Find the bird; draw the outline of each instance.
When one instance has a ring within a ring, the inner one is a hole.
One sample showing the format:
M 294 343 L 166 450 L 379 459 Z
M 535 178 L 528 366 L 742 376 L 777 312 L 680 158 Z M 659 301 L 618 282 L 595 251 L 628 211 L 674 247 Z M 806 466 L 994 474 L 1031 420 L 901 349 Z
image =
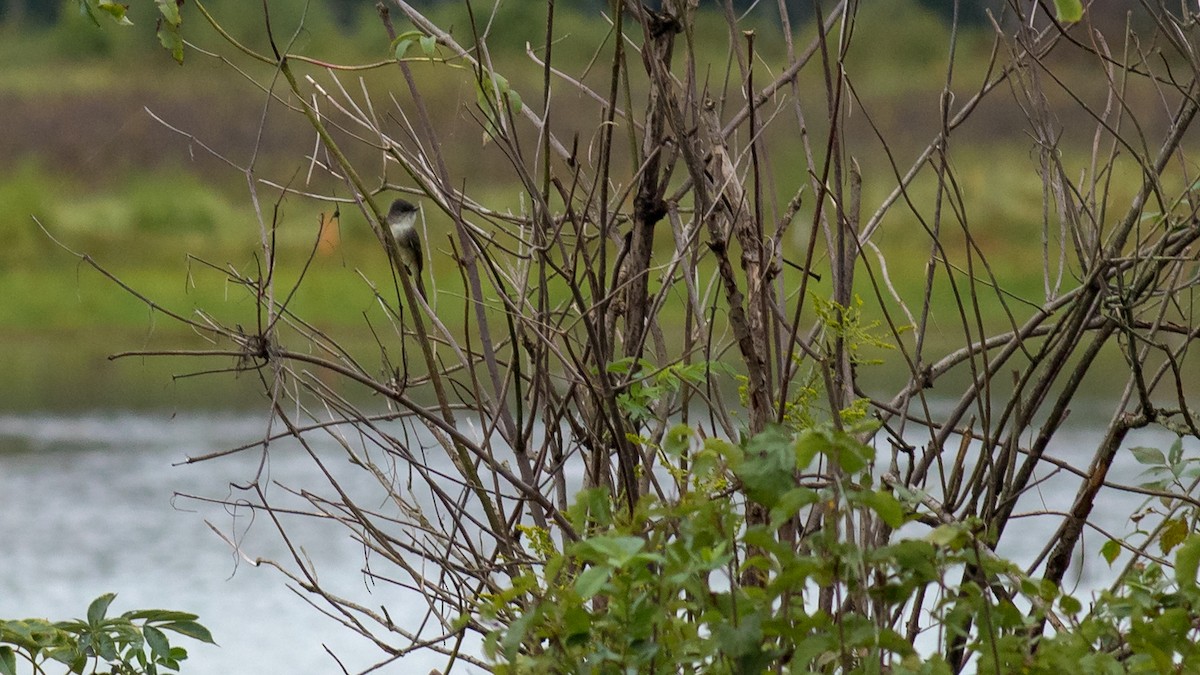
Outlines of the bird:
M 419 293 L 425 298 L 424 288 L 422 278 L 423 260 L 421 239 L 416 227 L 416 218 L 418 211 L 418 207 L 404 199 L 397 198 L 392 203 L 387 216 L 387 222 L 397 246 L 399 257 L 415 281 Z
M 393 201 L 387 216 L 387 221 L 393 236 L 398 246 L 401 260 L 410 270 L 414 275 L 418 276 L 422 273 L 423 263 L 421 241 L 415 226 L 418 208 L 406 200 L 397 198 Z

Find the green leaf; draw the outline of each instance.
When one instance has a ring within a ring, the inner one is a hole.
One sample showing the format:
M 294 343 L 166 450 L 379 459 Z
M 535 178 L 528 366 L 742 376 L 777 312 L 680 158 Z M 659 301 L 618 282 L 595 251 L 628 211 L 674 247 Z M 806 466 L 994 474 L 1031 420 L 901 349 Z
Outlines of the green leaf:
M 109 662 L 117 660 L 118 654 L 115 641 L 106 633 L 101 632 L 94 635 L 94 641 L 93 646 L 98 655 Z
M 405 55 L 414 42 L 414 40 L 410 38 L 399 39 L 398 40 L 393 50 L 394 55 L 397 60 L 403 59 Z
M 157 29 L 156 33 L 161 45 L 170 52 L 173 58 L 177 63 L 182 64 L 184 59 L 183 45 L 183 41 L 179 31 L 179 26 L 170 22 L 160 18 L 157 25 Z
M 1041 579 L 1038 583 L 1038 594 L 1041 599 L 1048 602 L 1052 601 L 1059 595 L 1059 588 L 1056 583 L 1048 579 Z
M 607 583 L 612 571 L 607 565 L 596 565 L 584 570 L 575 580 L 575 591 L 585 600 L 592 598 Z
M 179 5 L 183 0 L 154 0 L 164 20 L 177 28 L 181 23 L 181 17 L 179 9 Z
M 1065 595 L 1059 599 L 1059 606 L 1064 612 L 1070 615 L 1078 614 L 1082 609 L 1082 603 L 1073 596 Z
M 1041 588 L 1038 582 L 1034 579 L 1026 577 L 1022 577 L 1019 584 L 1021 593 L 1029 597 L 1039 597 Z
M 89 606 L 87 612 L 87 620 L 89 625 L 93 627 L 98 626 L 104 618 L 108 608 L 111 603 L 116 597 L 114 593 L 107 593 L 96 598 Z
M 903 525 L 905 521 L 905 516 L 903 507 L 900 503 L 892 494 L 882 491 L 868 491 L 863 494 L 862 502 L 878 514 L 883 521 L 890 527 L 897 528 Z
M 690 443 L 692 436 L 692 429 L 688 426 L 684 424 L 677 424 L 668 431 L 664 440 L 663 449 L 668 455 L 675 457 L 683 457 L 690 447 Z
M 576 496 L 574 504 L 569 507 L 568 512 L 571 522 L 578 530 L 585 530 L 591 525 L 602 528 L 609 526 L 612 522 L 612 502 L 609 497 L 609 491 L 605 488 L 594 488 L 580 491 Z
M 705 445 L 701 450 L 694 455 L 691 470 L 693 476 L 699 479 L 706 479 L 714 475 L 717 471 L 720 465 L 718 456 Z
M 1175 465 L 1181 462 L 1183 455 L 1183 447 L 1182 438 L 1180 435 L 1171 446 L 1169 453 L 1169 461 L 1171 465 Z
M 415 30 L 409 30 L 398 35 L 394 38 L 389 46 L 389 51 L 393 53 L 397 59 L 403 58 L 412 44 L 422 37 L 422 32 Z
M 928 541 L 913 539 L 905 539 L 879 550 L 890 555 L 905 572 L 924 583 L 931 582 L 938 578 L 939 574 L 936 563 L 937 557 L 937 552 L 933 545 Z
M 608 363 L 605 369 L 608 373 L 624 374 L 632 371 L 634 366 L 636 365 L 637 360 L 631 357 L 626 357 Z
M 510 108 L 513 113 L 518 112 L 523 105 L 519 94 L 512 89 L 507 79 L 501 75 L 494 73 L 488 73 L 476 82 L 477 103 L 486 116 L 489 128 L 484 135 L 495 135 L 498 126 L 497 120 L 493 118 L 493 113 L 503 112 L 506 108 Z M 627 368 L 632 368 L 635 362 L 629 359 L 623 359 L 618 367 Z M 611 372 L 615 364 L 610 364 L 608 368 Z M 635 360 L 639 365 L 644 360 Z
M 431 36 L 422 36 L 419 40 L 422 50 L 426 56 L 431 57 L 436 56 L 437 50 L 437 44 L 436 37 L 429 35 Z
M 151 622 L 194 621 L 199 617 L 195 614 L 171 610 L 153 609 L 143 609 L 130 611 L 120 615 L 124 618 L 131 620 L 143 620 Z
M 1010 630 L 1022 626 L 1024 614 L 1011 602 L 1002 600 L 993 607 L 991 612 L 1000 627 Z
M 0 646 L 0 674 L 5 675 L 16 675 L 16 666 L 17 668 L 15 653 L 13 649 L 6 645 Z
M 1111 566 L 1121 551 L 1122 547 L 1119 541 L 1113 539 L 1109 539 L 1102 546 L 1100 551 L 1102 556 L 1110 566 Z
M 138 646 L 140 648 L 144 641 L 142 630 L 126 619 L 122 618 L 106 620 L 103 625 L 103 629 L 113 636 L 118 644 L 126 644 Z
M 216 644 L 207 628 L 193 621 L 180 621 L 163 624 L 159 627 L 164 630 L 170 630 L 203 642 L 210 644 Z
M 507 79 L 497 74 L 485 74 L 476 83 L 477 103 L 482 111 L 490 115 L 492 111 L 492 104 L 495 100 L 496 94 L 502 96 L 508 87 Z M 611 372 L 627 372 L 635 367 L 636 359 L 628 358 L 611 364 L 606 368 Z
M 620 568 L 626 565 L 641 551 L 645 544 L 643 539 L 633 536 L 597 536 L 587 540 L 583 543 L 584 549 L 590 549 L 599 554 L 601 562 L 616 568 Z
M 705 451 L 711 452 L 717 456 L 722 458 L 731 466 L 738 466 L 744 459 L 744 453 L 741 447 L 726 440 L 718 438 L 706 438 L 703 443 L 703 447 Z
M 494 630 L 489 632 L 484 636 L 483 647 L 483 652 L 486 657 L 492 660 L 495 660 L 500 651 L 499 640 L 503 637 L 499 630 Z
M 523 102 L 518 92 L 510 89 L 506 95 L 512 110 L 513 115 L 522 111 L 523 106 Z
M 586 643 L 590 631 L 592 620 L 591 614 L 584 608 L 574 604 L 564 612 L 562 621 L 569 644 L 582 644 Z
M 1069 23 L 1079 22 L 1082 18 L 1083 12 L 1083 6 L 1081 0 L 1055 0 L 1056 14 L 1059 21 Z
M 720 624 L 715 631 L 717 639 L 723 653 L 728 656 L 739 657 L 747 656 L 761 650 L 763 641 L 762 616 L 756 612 L 752 612 L 742 618 L 737 626 L 733 626 L 727 623 Z
M 830 439 L 823 433 L 816 429 L 806 429 L 797 438 L 795 444 L 796 465 L 798 469 L 803 470 L 808 468 L 817 455 L 828 449 L 830 445 Z
M 815 490 L 805 487 L 796 487 L 783 493 L 776 504 L 771 510 L 770 515 L 771 523 L 776 526 L 780 526 L 788 519 L 795 515 L 804 507 L 816 503 L 820 500 L 820 496 Z
M 1171 550 L 1184 541 L 1190 531 L 1188 523 L 1183 518 L 1174 518 L 1164 522 L 1162 528 L 1159 541 L 1160 548 L 1164 554 L 1169 554 Z
M 772 426 L 748 440 L 745 458 L 741 465 L 737 467 L 735 473 L 742 482 L 748 496 L 755 501 L 770 508 L 775 506 L 783 494 L 795 487 L 794 471 L 796 467 L 795 454 L 792 448 L 792 434 L 786 429 L 779 426 Z
M 508 630 L 501 639 L 500 644 L 507 659 L 511 662 L 516 657 L 518 649 L 524 640 L 527 631 L 536 618 L 536 608 L 519 617 L 510 624 Z
M 953 524 L 944 524 L 937 527 L 926 536 L 927 540 L 934 545 L 953 549 L 957 549 L 966 544 L 969 540 L 969 534 L 965 525 L 960 523 Z
M 164 633 L 160 630 L 152 626 L 147 625 L 143 627 L 143 632 L 146 642 L 150 647 L 153 654 L 157 656 L 167 656 L 170 651 L 170 646 L 169 641 Z
M 78 0 L 79 11 L 81 15 L 90 18 L 95 26 L 99 27 L 100 23 L 95 14 L 92 4 L 89 0 Z
M 1197 586 L 1197 572 L 1200 567 L 1200 534 L 1191 534 L 1183 543 L 1176 554 L 1175 569 L 1176 581 L 1182 590 L 1194 591 Z
M 874 451 L 868 446 L 859 442 L 853 437 L 844 432 L 834 432 L 832 448 L 834 457 L 844 471 L 850 474 L 857 474 L 865 469 L 874 456 Z
M 1144 447 L 1132 447 L 1130 450 L 1137 462 L 1144 465 L 1157 466 L 1162 466 L 1166 464 L 1166 458 L 1162 451 L 1156 448 Z
M 116 21 L 118 25 L 127 26 L 133 25 L 126 15 L 129 9 L 128 5 L 112 2 L 108 0 L 100 0 L 97 4 L 98 8 L 107 13 Z

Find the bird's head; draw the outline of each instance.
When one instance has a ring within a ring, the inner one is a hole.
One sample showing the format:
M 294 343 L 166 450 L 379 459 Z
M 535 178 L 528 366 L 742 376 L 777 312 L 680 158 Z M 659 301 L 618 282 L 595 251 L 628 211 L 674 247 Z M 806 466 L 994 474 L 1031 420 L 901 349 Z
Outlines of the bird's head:
M 417 213 L 418 210 L 416 206 L 404 199 L 395 199 L 392 204 L 388 213 L 387 218 L 388 223 L 394 235 L 400 230 L 406 230 L 414 227 Z

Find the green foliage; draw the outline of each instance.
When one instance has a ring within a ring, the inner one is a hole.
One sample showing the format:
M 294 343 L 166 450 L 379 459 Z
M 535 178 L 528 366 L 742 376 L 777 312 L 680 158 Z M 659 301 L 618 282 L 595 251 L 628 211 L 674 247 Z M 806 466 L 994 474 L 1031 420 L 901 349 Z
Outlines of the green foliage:
M 419 31 L 412 30 L 402 33 L 393 40 L 390 49 L 398 60 L 406 57 L 412 45 L 418 44 L 424 56 L 431 59 L 437 56 L 437 42 L 434 36 L 425 35 Z
M 183 64 L 183 41 L 180 31 L 181 23 L 180 6 L 183 0 L 153 0 L 157 8 L 156 31 L 159 42 L 172 56 L 176 62 Z M 104 0 L 75 0 L 79 15 L 88 19 L 92 28 L 100 26 L 102 21 L 111 21 L 119 26 L 131 26 L 135 25 L 131 17 L 129 4 Z M 72 39 L 64 40 L 64 47 L 82 44 L 90 44 L 92 49 L 102 49 L 97 54 L 106 54 L 111 49 L 112 36 L 100 31 L 86 31 L 75 29 L 70 33 Z
M 55 27 L 54 34 L 57 55 L 77 58 L 84 57 L 91 58 L 112 56 L 115 46 L 115 39 L 111 31 L 95 30 L 101 19 L 112 20 L 121 25 L 130 25 L 128 19 L 117 19 L 109 12 L 99 9 L 95 1 L 79 0 L 79 13 L 66 12 Z
M 140 23 L 153 24 L 158 43 L 179 64 L 184 64 L 184 23 L 200 19 L 200 15 L 184 11 L 184 0 L 153 0 L 153 11 L 148 0 L 131 10 L 130 4 L 105 0 L 74 0 L 80 14 L 92 28 L 110 21 L 120 26 L 135 26 Z M 293 47 L 311 47 L 313 38 L 337 42 L 340 36 L 336 29 L 327 3 L 304 0 L 272 0 L 269 6 L 273 31 L 277 40 L 289 41 L 295 38 L 298 42 L 291 42 Z M 263 4 L 237 1 L 213 0 L 205 4 L 225 30 L 251 47 L 269 53 L 263 22 Z M 91 35 L 75 30 L 71 35 L 78 40 L 92 40 L 91 49 L 111 49 L 112 36 L 102 31 L 92 31 Z M 65 42 L 63 46 L 70 46 L 73 42 Z
M 936 580 L 940 550 L 928 541 L 912 540 L 868 551 L 840 540 L 832 527 L 814 537 L 812 549 L 801 554 L 776 537 L 778 527 L 806 507 L 820 503 L 836 522 L 841 514 L 880 518 L 897 527 L 905 520 L 905 509 L 892 494 L 868 486 L 872 451 L 847 432 L 828 427 L 795 433 L 775 426 L 740 446 L 722 442 L 703 441 L 684 426 L 671 432 L 671 447 L 691 469 L 678 497 L 671 500 L 643 499 L 631 517 L 614 516 L 606 490 L 582 492 L 572 511 L 576 524 L 591 534 L 547 559 L 543 574 L 525 573 L 507 593 L 486 600 L 479 612 L 494 627 L 486 642 L 487 655 L 497 662 L 497 672 L 677 672 L 687 670 L 754 673 L 779 666 L 826 670 L 829 663 L 853 664 L 853 672 L 870 672 L 869 664 L 884 659 L 903 663 L 916 657 L 909 640 L 889 629 L 878 627 L 863 614 L 836 619 L 808 602 L 815 588 L 834 584 L 861 589 L 902 606 L 918 589 Z M 792 475 L 819 458 L 854 470 L 856 480 L 815 488 L 796 486 Z M 739 482 L 752 499 L 772 509 L 771 525 L 747 527 L 739 501 L 731 492 L 713 493 L 711 487 Z M 761 587 L 741 585 L 740 575 L 751 568 L 768 572 L 768 582 Z M 538 600 L 527 606 L 512 600 L 527 593 Z
M 1115 590 L 1102 592 L 1087 615 L 1072 623 L 1071 630 L 1057 632 L 1041 640 L 1033 667 L 1024 672 L 1131 673 L 1196 672 L 1200 667 L 1200 647 L 1196 644 L 1200 634 L 1200 595 L 1195 586 L 1194 556 L 1200 553 L 1195 534 L 1179 551 L 1176 561 L 1176 584 L 1172 583 L 1161 567 L 1155 563 L 1134 566 Z
M 1073 23 L 1081 20 L 1083 13 L 1083 6 L 1081 0 L 1055 0 L 1056 13 L 1058 20 L 1067 23 Z
M 872 486 L 873 449 L 855 439 L 868 428 L 843 430 L 824 425 L 796 430 L 774 426 L 738 445 L 707 438 L 682 425 L 668 433 L 665 451 L 687 468 L 674 499 L 643 498 L 632 515 L 615 513 L 606 489 L 582 491 L 569 514 L 582 539 L 557 548 L 542 532 L 527 545 L 545 566 L 529 567 L 503 592 L 481 599 L 477 615 L 490 627 L 484 650 L 498 673 L 758 673 L 762 672 L 950 674 L 948 656 L 958 639 L 981 673 L 1112 673 L 1195 672 L 1200 665 L 1200 593 L 1195 582 L 1200 559 L 1200 535 L 1188 535 L 1177 547 L 1174 584 L 1157 564 L 1137 566 L 1113 591 L 1101 593 L 1089 607 L 1051 583 L 1026 576 L 1017 566 L 990 553 L 981 521 L 945 523 L 922 538 L 898 538 L 873 546 L 846 532 L 848 524 L 896 528 L 923 515 L 920 496 Z M 877 618 L 912 611 L 918 602 L 943 630 L 944 643 L 930 654 L 917 654 L 910 639 Z M 771 512 L 769 525 L 748 525 L 742 513 L 745 505 L 731 485 Z M 782 534 L 789 524 L 814 521 L 820 522 L 799 547 Z M 822 466 L 831 480 L 809 485 L 795 479 Z M 953 573 L 974 567 L 980 576 L 946 584 Z M 824 591 L 839 599 L 831 612 L 818 601 Z M 760 572 L 762 583 L 745 583 L 748 571 Z M 1041 631 L 1053 617 L 1058 629 Z
M 170 52 L 176 62 L 183 64 L 183 41 L 180 31 L 182 19 L 179 9 L 180 0 L 154 0 L 161 14 L 158 20 L 157 36 L 161 45 Z
M 873 347 L 884 350 L 891 350 L 895 348 L 893 344 L 879 335 L 881 331 L 881 322 L 877 320 L 866 320 L 863 316 L 863 301 L 860 296 L 855 295 L 850 305 L 844 307 L 833 301 L 812 293 L 810 297 L 818 320 L 835 336 L 844 340 L 852 362 L 856 365 L 875 365 L 881 361 L 865 359 L 861 356 L 861 350 L 865 347 Z
M 1165 455 L 1159 448 L 1145 447 L 1134 447 L 1129 450 L 1136 461 L 1147 468 L 1142 474 L 1140 486 L 1160 490 L 1171 488 L 1187 492 L 1190 484 L 1195 478 L 1200 477 L 1200 457 L 1184 457 L 1182 438 L 1178 436 Z
M 686 385 L 699 385 L 714 373 L 728 372 L 728 368 L 718 363 L 702 362 L 688 364 L 674 363 L 660 370 L 646 359 L 624 358 L 608 364 L 608 372 L 625 375 L 639 370 L 641 376 L 634 379 L 616 398 L 621 410 L 632 419 L 641 422 L 656 418 L 654 406 L 666 397 L 677 393 Z
M 113 675 L 151 675 L 180 669 L 180 663 L 187 658 L 187 650 L 170 644 L 167 631 L 210 644 L 215 644 L 209 631 L 196 621 L 197 615 L 170 610 L 137 610 L 110 617 L 107 612 L 116 595 L 109 593 L 96 598 L 88 607 L 85 619 L 52 622 L 42 619 L 0 620 L 0 675 L 17 675 L 18 658 L 31 664 L 35 672 L 44 673 L 52 661 L 61 664 L 67 673 L 107 673 Z
M 485 73 L 476 83 L 476 96 L 477 104 L 485 120 L 484 138 L 485 142 L 497 137 L 505 125 L 501 124 L 500 119 L 514 117 L 521 111 L 523 104 L 522 98 L 505 77 L 496 72 Z

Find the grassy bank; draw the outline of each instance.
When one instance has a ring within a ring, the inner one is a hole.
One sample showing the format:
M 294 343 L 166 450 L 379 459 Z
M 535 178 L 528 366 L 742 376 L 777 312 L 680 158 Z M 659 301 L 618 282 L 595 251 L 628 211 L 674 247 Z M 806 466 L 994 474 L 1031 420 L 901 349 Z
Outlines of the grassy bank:
M 144 109 L 185 130 L 261 180 L 343 195 L 344 185 L 305 182 L 314 139 L 311 130 L 267 106 L 267 96 L 225 66 L 190 49 L 186 66 L 178 67 L 158 48 L 147 20 L 128 30 L 96 27 L 66 15 L 60 25 L 38 31 L 0 28 L 0 59 L 9 64 L 0 79 L 0 124 L 11 130 L 0 157 L 0 290 L 0 329 L 11 335 L 108 331 L 133 335 L 186 330 L 154 318 L 146 306 L 54 244 L 33 218 L 70 249 L 83 252 L 165 307 L 190 316 L 200 307 L 247 327 L 256 323 L 254 304 L 244 291 L 190 256 L 252 276 L 259 267 L 261 226 L 250 204 L 245 174 L 211 156 L 195 142 L 160 125 Z M 948 28 L 914 3 L 880 3 L 860 15 L 856 39 L 873 47 L 853 54 L 848 66 L 859 102 L 849 123 L 861 144 L 850 150 L 863 169 L 865 217 L 895 186 L 895 166 L 904 171 L 936 131 L 936 95 L 944 83 Z M 975 269 L 980 278 L 992 273 L 1019 299 L 1037 304 L 1043 298 L 1043 280 L 1030 261 L 1040 261 L 1043 232 L 1043 191 L 1034 144 L 1024 133 L 1019 109 L 1001 93 L 991 109 L 961 131 L 951 159 L 963 213 L 983 236 L 967 242 L 946 208 L 940 239 L 964 281 L 969 247 L 985 254 L 992 269 Z M 362 216 L 343 208 L 338 248 L 317 257 L 291 307 L 318 325 L 360 330 L 379 308 L 369 283 L 390 289 L 391 276 Z M 493 209 L 519 211 L 525 202 L 500 150 L 482 140 L 479 125 L 466 111 L 476 94 L 465 71 L 461 79 L 422 80 L 432 109 L 456 112 L 437 118 L 451 174 Z M 905 298 L 921 297 L 936 195 L 932 181 L 918 181 L 908 192 L 913 208 L 897 207 L 883 220 L 878 240 L 893 261 L 888 270 L 896 291 Z M 303 268 L 318 234 L 320 216 L 334 207 L 295 198 L 280 200 L 277 188 L 257 183 L 264 214 L 277 217 L 278 292 L 285 295 Z M 348 24 L 336 25 L 317 3 L 299 35 L 298 50 L 344 63 L 361 63 L 386 57 L 387 41 L 369 7 Z M 525 41 L 538 50 L 540 14 L 530 2 L 489 17 L 494 64 L 531 103 L 537 98 L 542 71 L 525 56 Z M 585 67 L 594 54 L 613 48 L 605 23 L 565 10 L 559 16 L 558 65 L 603 90 L 604 70 Z M 782 207 L 809 178 L 798 137 L 769 135 L 774 203 Z M 953 89 L 965 98 L 979 83 L 991 41 L 986 26 L 961 31 Z M 451 324 L 462 316 L 457 270 L 444 239 L 432 237 L 434 285 L 446 288 L 438 308 Z M 556 127 L 565 139 L 577 131 L 586 147 L 600 122 L 590 104 L 565 95 L 555 103 Z M 266 49 L 257 14 L 245 3 L 208 3 L 233 33 L 255 49 Z M 757 45 L 763 73 L 778 72 L 787 61 L 782 41 L 765 13 Z M 691 39 L 710 46 L 716 63 L 728 52 L 729 37 L 719 14 L 707 15 Z M 813 216 L 808 192 L 784 248 L 791 258 L 801 257 Z M 1073 169 L 1087 165 L 1088 131 L 1082 126 L 1064 133 L 1064 162 Z M 363 72 L 363 85 L 381 101 L 400 89 L 394 68 Z M 935 314 L 953 327 L 957 302 L 944 280 L 934 289 Z M 433 17 L 469 44 L 471 22 L 444 7 Z M 1142 183 L 1137 171 L 1121 170 L 1107 176 L 1116 194 L 1132 194 Z M 273 4 L 280 34 L 290 32 L 304 2 Z M 823 85 L 813 73 L 799 83 L 814 111 L 823 108 Z M 1009 317 L 1000 302 L 982 301 L 985 324 L 1004 325 Z M 202 47 L 216 39 L 186 4 L 193 39 Z M 712 82 L 712 92 L 738 105 L 736 86 Z M 445 232 L 450 221 L 427 208 L 429 232 Z M 234 64 L 266 82 L 271 72 L 244 60 Z M 877 300 L 863 287 L 867 316 L 878 316 Z M 886 149 L 872 141 L 874 130 L 897 141 Z M 812 35 L 812 26 L 797 26 L 797 40 L 804 44 Z M 329 85 L 329 74 L 312 67 L 304 72 Z M 663 252 L 672 245 L 664 227 L 656 243 Z M 258 134 L 264 106 L 269 117 L 267 136 Z M 403 183 L 404 176 L 382 175 L 370 180 Z M 414 65 L 418 78 L 428 78 L 428 70 Z M 341 78 L 351 89 L 358 75 Z M 812 128 L 819 148 L 822 129 Z

